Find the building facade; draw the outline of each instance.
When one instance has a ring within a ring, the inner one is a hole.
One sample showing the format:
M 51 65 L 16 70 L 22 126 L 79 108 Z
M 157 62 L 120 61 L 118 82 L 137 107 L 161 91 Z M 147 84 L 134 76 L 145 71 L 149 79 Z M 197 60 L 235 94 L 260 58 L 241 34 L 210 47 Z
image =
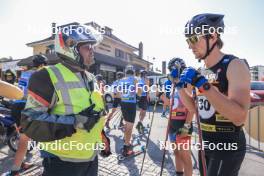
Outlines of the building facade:
M 264 66 L 260 65 L 256 65 L 258 66 L 254 66 L 250 67 L 251 79 L 253 81 L 264 81 Z
M 97 74 L 102 74 L 107 83 L 107 84 L 111 84 L 116 78 L 116 71 L 124 71 L 125 67 L 130 64 L 134 66 L 137 72 L 142 69 L 149 70 L 150 66 L 152 63 L 147 61 L 143 59 L 143 43 L 141 42 L 139 43 L 138 48 L 131 45 L 123 41 L 113 34 L 113 30 L 106 26 L 102 27 L 94 22 L 90 22 L 85 24 L 91 26 L 97 30 L 103 31 L 103 40 L 99 45 L 95 47 L 94 53 L 95 59 L 95 64 L 90 68 L 90 72 Z M 26 45 L 33 48 L 33 54 L 42 54 L 53 55 L 55 54 L 54 49 L 54 40 L 55 36 L 54 36 L 56 28 L 58 28 L 55 23 L 52 23 L 52 35 L 45 39 L 29 43 Z M 76 22 L 60 26 L 58 27 L 66 27 L 72 25 L 78 25 L 79 23 Z

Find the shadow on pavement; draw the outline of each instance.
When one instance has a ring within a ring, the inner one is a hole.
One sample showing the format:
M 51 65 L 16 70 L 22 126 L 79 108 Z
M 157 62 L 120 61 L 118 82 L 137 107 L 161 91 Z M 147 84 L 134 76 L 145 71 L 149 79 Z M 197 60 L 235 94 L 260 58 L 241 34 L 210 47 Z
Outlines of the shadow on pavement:
M 264 159 L 264 152 L 259 150 L 256 148 L 249 145 L 245 146 L 247 147 L 246 152 L 251 154 L 255 154 L 255 155 Z
M 160 144 L 156 144 L 151 140 L 149 140 L 149 144 L 148 148 L 149 148 L 147 151 L 148 155 L 153 162 L 154 163 L 159 166 L 161 167 L 163 152 L 163 150 L 160 150 L 159 145 Z M 175 173 L 175 168 L 173 163 L 173 159 L 171 157 L 169 153 L 169 151 L 166 151 L 165 160 L 164 162 L 164 166 L 163 173 L 164 171 L 165 170 L 172 175 L 176 174 Z
M 139 169 L 137 167 L 135 157 L 130 157 L 132 158 L 128 158 L 123 161 L 119 161 L 118 164 L 121 164 L 125 166 L 129 172 L 129 175 L 134 176 L 139 175 Z M 116 144 L 114 149 L 112 149 L 112 153 L 116 153 L 117 155 L 121 154 L 121 151 L 123 146 L 124 140 L 123 142 L 122 136 L 119 136 L 108 134 L 108 137 L 112 138 L 112 141 L 113 139 L 115 144 Z

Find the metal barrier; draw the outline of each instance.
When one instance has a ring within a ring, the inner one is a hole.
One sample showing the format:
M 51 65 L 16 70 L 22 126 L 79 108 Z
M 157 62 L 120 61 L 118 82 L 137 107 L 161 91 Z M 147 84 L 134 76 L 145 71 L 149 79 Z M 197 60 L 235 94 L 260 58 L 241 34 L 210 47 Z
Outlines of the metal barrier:
M 244 127 L 246 134 L 247 140 L 247 144 L 252 147 L 260 151 L 263 151 L 264 149 L 264 107 L 263 105 L 259 105 L 250 109 L 249 112 L 247 120 Z

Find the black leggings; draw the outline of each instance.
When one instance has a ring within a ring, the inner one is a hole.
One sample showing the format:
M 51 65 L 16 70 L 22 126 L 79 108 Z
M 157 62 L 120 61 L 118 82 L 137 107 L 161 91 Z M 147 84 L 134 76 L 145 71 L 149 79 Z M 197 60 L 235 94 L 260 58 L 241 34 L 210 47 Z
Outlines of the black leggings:
M 205 154 L 206 156 L 205 155 L 207 170 L 207 176 L 238 176 L 240 168 L 241 165 L 244 159 L 246 151 L 238 151 L 234 152 L 229 152 L 227 155 L 228 157 L 221 158 L 224 156 L 218 157 L 212 156 L 212 154 Z M 203 176 L 202 165 L 201 159 L 199 153 L 199 165 L 201 176 Z M 225 155 L 225 154 L 221 154 L 224 155 Z
M 97 176 L 98 174 L 98 158 L 96 157 L 94 161 L 88 162 L 78 162 L 80 163 L 69 162 L 63 161 L 57 158 L 44 158 L 43 162 L 44 170 L 43 175 L 41 176 Z
M 136 112 L 136 103 L 131 103 L 121 102 L 121 108 L 122 114 L 124 118 L 125 121 L 128 122 L 133 123 L 135 122 Z

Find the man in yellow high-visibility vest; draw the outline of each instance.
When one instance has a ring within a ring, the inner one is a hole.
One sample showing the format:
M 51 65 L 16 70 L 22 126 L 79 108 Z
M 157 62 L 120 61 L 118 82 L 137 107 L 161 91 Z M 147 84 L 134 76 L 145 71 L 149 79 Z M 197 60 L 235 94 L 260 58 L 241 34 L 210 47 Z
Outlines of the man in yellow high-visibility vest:
M 94 63 L 93 47 L 100 42 L 102 38 L 101 34 L 85 25 L 74 25 L 72 26 L 66 26 L 67 30 L 63 28 L 56 34 L 55 41 L 55 50 L 57 54 L 61 59 L 61 63 L 47 67 L 34 73 L 30 78 L 28 90 L 28 97 L 26 107 L 22 114 L 22 127 L 25 134 L 32 139 L 39 142 L 41 153 L 43 158 L 44 176 L 52 176 L 63 175 L 68 176 L 76 175 L 80 176 L 89 175 L 93 176 L 98 174 L 98 160 L 97 155 L 99 151 L 105 156 L 110 155 L 109 141 L 102 132 L 104 125 L 104 117 L 100 114 L 104 109 L 104 104 L 101 94 L 95 88 L 96 81 L 93 75 L 85 70 Z

